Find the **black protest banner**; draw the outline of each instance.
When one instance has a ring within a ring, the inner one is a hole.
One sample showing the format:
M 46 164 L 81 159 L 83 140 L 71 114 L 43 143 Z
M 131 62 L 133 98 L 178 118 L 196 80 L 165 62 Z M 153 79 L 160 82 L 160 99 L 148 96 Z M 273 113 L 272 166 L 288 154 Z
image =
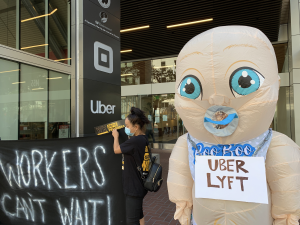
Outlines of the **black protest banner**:
M 0 141 L 0 223 L 7 225 L 14 224 L 31 225 L 35 224 L 64 225 L 118 225 L 125 224 L 125 207 L 122 187 L 121 162 L 121 156 L 113 153 L 113 138 L 111 134 L 107 134 L 93 137 L 52 140 L 18 141 Z

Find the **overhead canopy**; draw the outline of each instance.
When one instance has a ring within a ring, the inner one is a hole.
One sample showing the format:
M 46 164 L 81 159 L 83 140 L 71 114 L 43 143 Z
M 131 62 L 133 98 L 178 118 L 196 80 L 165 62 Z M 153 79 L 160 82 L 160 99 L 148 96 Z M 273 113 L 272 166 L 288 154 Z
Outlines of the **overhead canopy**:
M 280 24 L 287 22 L 287 17 L 289 5 L 287 0 L 283 0 L 261 1 L 257 0 L 253 1 L 236 1 L 232 0 L 226 1 L 219 0 L 203 1 L 187 1 L 183 0 L 171 1 L 157 1 L 121 0 L 121 29 L 126 29 L 149 25 L 149 28 L 121 33 L 121 50 L 132 49 L 132 52 L 122 53 L 122 61 L 173 55 L 177 55 L 187 41 L 198 34 L 214 27 L 232 25 L 244 25 L 254 27 L 260 29 L 273 42 L 277 41 Z M 172 25 L 202 20 L 212 18 L 213 21 L 171 28 L 166 27 Z

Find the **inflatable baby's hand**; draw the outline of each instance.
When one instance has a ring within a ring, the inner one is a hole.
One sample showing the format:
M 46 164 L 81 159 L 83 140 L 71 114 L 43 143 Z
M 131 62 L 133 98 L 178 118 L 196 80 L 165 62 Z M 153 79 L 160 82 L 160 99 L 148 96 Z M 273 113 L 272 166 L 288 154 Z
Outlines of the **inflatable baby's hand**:
M 190 202 L 186 201 L 177 201 L 176 204 L 176 211 L 174 215 L 174 219 L 179 221 L 181 225 L 190 225 L 191 215 L 192 208 L 192 204 Z
M 174 215 L 174 219 L 178 220 L 183 225 L 190 225 L 190 221 L 192 208 L 192 201 L 193 203 L 192 194 L 192 190 L 194 181 L 193 181 L 190 170 L 188 157 L 187 136 L 185 135 L 179 138 L 174 148 L 170 157 L 169 164 L 169 169 L 168 178 L 167 182 L 168 186 L 169 199 L 176 204 L 176 211 Z
M 269 186 L 271 190 L 272 200 L 272 215 L 274 219 L 273 225 L 299 225 L 298 221 L 300 217 L 300 151 L 299 146 L 286 136 L 280 133 L 274 132 L 272 141 L 270 147 L 268 151 L 266 162 L 266 169 L 267 179 Z

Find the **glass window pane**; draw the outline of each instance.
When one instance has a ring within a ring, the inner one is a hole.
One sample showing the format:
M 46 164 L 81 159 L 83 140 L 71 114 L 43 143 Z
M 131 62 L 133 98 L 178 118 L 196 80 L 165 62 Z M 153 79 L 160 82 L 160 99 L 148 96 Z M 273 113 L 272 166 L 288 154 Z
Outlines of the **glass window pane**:
M 139 104 L 139 96 L 128 96 L 124 97 L 121 97 L 121 118 L 124 119 L 125 119 L 130 112 L 131 107 L 140 107 Z
M 171 57 L 173 58 L 168 58 L 152 60 L 152 82 L 155 83 L 175 82 L 176 80 L 176 61 L 177 57 Z
M 68 1 L 56 0 L 49 0 L 49 13 L 53 12 L 52 11 L 57 9 L 57 11 L 50 16 L 49 17 L 49 39 L 51 38 L 56 40 L 56 42 L 57 46 L 54 46 L 50 45 L 49 52 L 49 58 L 60 62 L 68 64 L 68 59 L 67 61 L 68 55 L 68 30 L 69 20 L 68 9 L 69 5 Z
M 18 63 L 0 59 L 0 122 L 1 126 L 0 133 L 1 140 L 18 140 L 18 97 L 19 87 L 18 83 L 19 79 L 19 74 Z
M 70 138 L 70 75 L 68 75 L 52 71 L 50 71 L 49 74 L 49 125 L 48 138 Z
M 45 58 L 45 49 L 49 47 L 45 44 L 45 28 L 46 30 L 45 21 L 45 17 L 34 18 L 38 16 L 45 15 L 45 1 L 43 0 L 36 1 L 26 0 L 22 0 L 20 9 L 21 13 L 21 49 L 27 52 L 41 56 Z
M 174 103 L 175 99 L 175 94 L 163 94 L 161 95 L 153 95 L 153 100 L 154 120 L 154 124 L 153 126 L 154 130 L 155 142 L 158 143 L 176 143 L 177 137 L 177 131 L 178 127 L 177 114 Z
M 151 95 L 143 95 L 145 96 L 141 96 L 141 110 L 143 110 L 146 116 L 150 122 L 146 127 L 146 134 L 148 138 L 149 142 L 155 142 L 154 129 L 154 123 L 153 108 L 153 104 L 152 106 L 153 100 L 153 96 Z
M 48 80 L 47 74 L 47 70 L 42 69 L 22 64 L 21 67 L 21 76 L 20 81 L 21 85 L 20 92 L 20 139 L 43 139 L 47 137 L 47 113 L 48 109 L 47 105 Z
M 16 0 L 0 0 L 0 44 L 8 46 L 14 48 L 16 47 Z
M 130 62 L 122 62 L 121 65 L 121 84 L 122 86 L 129 85 L 150 84 L 151 82 L 151 62 L 149 59 L 148 61 Z

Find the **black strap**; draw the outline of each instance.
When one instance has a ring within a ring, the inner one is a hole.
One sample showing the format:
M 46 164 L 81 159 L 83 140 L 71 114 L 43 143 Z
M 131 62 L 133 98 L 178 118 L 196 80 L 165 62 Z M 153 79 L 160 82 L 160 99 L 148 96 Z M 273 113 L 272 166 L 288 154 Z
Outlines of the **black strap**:
M 151 148 L 148 140 L 146 136 L 144 136 L 145 140 L 146 140 L 146 144 L 148 148 L 148 150 L 150 157 L 151 163 L 153 159 L 152 156 Z
M 137 169 L 140 174 L 140 175 L 143 180 L 143 174 L 142 167 L 138 165 L 138 163 L 136 162 L 138 162 L 136 153 L 132 153 L 134 154 L 132 155 L 136 164 Z
M 141 165 L 138 165 L 138 161 L 139 161 L 137 157 L 137 155 L 134 151 L 133 155 L 132 155 L 136 164 L 137 169 L 140 174 L 142 180 L 145 178 L 143 174 L 143 170 Z M 150 157 L 151 163 L 152 161 L 152 155 L 150 149 L 149 143 L 146 137 L 145 136 L 146 141 L 146 145 L 147 145 Z

